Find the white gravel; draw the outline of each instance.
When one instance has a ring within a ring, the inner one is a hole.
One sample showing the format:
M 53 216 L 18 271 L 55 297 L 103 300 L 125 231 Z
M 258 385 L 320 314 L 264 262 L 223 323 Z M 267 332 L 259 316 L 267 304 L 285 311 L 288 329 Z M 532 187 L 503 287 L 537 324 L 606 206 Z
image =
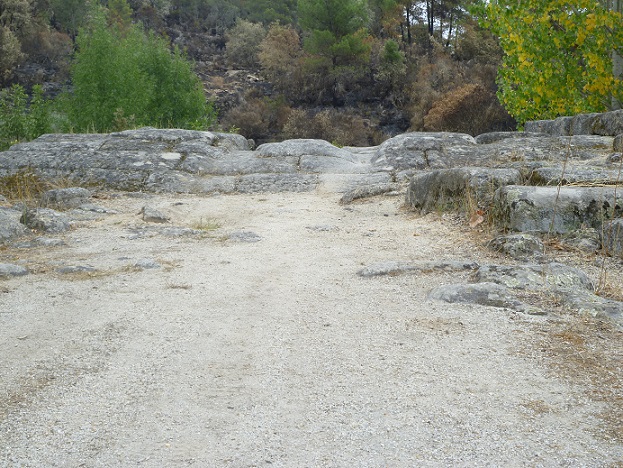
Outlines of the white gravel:
M 429 302 L 425 294 L 436 285 L 464 280 L 467 273 L 442 273 L 362 278 L 355 273 L 364 266 L 383 261 L 485 260 L 483 251 L 464 240 L 464 233 L 434 216 L 418 218 L 401 210 L 399 198 L 378 198 L 344 207 L 337 204 L 339 195 L 316 193 L 204 197 L 160 196 L 149 199 L 114 198 L 100 203 L 119 212 L 98 221 L 86 222 L 63 237 L 68 246 L 1 251 L 3 263 L 19 260 L 35 273 L 1 282 L 0 310 L 0 465 L 31 467 L 175 467 L 180 466 L 219 467 L 607 466 L 623 461 L 623 445 L 597 437 L 603 405 L 588 399 L 583 387 L 569 385 L 553 375 L 531 349 L 530 324 L 549 318 L 522 315 L 505 309 Z M 222 227 L 202 238 L 162 236 L 136 214 L 146 203 L 170 217 L 174 225 L 188 227 L 201 220 L 217 220 Z M 58 265 L 88 265 L 100 272 L 62 275 L 54 271 Z M 255 233 L 257 242 L 246 242 L 230 233 Z M 138 262 L 151 260 L 162 268 L 132 268 Z

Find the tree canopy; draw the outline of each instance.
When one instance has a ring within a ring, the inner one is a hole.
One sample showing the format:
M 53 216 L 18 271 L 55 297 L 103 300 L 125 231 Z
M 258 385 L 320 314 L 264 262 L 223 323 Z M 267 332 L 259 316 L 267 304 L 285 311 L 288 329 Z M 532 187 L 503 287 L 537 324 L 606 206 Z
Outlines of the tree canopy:
M 623 45 L 623 18 L 619 12 L 609 9 L 599 0 L 521 0 L 495 0 L 481 6 L 482 23 L 491 29 L 498 36 L 505 55 L 498 75 L 499 99 L 520 123 L 533 119 L 543 119 L 585 112 L 598 112 L 607 110 L 614 98 L 620 101 L 623 96 L 623 81 L 613 73 L 613 52 L 620 52 Z

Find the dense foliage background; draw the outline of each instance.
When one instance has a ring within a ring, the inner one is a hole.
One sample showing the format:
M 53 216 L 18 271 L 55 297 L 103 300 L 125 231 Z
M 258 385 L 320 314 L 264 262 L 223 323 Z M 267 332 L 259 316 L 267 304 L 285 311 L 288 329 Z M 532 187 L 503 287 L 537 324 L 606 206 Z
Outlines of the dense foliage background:
M 285 138 L 322 138 L 340 145 L 371 145 L 402 131 L 458 131 L 474 134 L 495 130 L 510 130 L 527 119 L 548 118 L 571 112 L 608 110 L 621 94 L 621 84 L 612 65 L 622 40 L 620 13 L 607 0 L 549 1 L 409 0 L 0 0 L 0 147 L 50 131 L 109 131 L 148 125 L 164 127 L 215 128 L 237 131 L 259 142 Z

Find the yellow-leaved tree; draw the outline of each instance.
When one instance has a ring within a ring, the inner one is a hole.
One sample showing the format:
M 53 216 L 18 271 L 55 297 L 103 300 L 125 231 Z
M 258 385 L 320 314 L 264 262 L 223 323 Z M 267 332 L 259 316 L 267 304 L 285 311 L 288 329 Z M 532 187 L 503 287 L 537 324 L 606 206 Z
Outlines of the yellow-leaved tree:
M 563 115 L 591 112 L 602 112 L 608 110 L 614 103 L 623 101 L 623 80 L 613 72 L 613 58 L 620 56 L 623 48 L 623 17 L 619 9 L 612 6 L 613 0 L 492 0 L 482 3 L 477 11 L 483 25 L 491 29 L 498 36 L 505 55 L 498 73 L 499 99 L 513 117 L 521 124 L 528 120 L 553 118 Z

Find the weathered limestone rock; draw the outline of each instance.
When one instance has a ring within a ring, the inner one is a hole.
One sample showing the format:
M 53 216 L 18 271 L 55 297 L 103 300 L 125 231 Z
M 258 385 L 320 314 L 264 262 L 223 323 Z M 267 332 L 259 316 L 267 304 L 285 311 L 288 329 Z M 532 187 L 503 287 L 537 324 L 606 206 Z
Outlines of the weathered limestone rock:
M 517 310 L 523 310 L 527 307 L 513 296 L 505 286 L 499 284 L 488 282 L 483 282 L 479 283 L 459 284 L 444 285 L 433 289 L 428 295 L 429 299 L 452 303 L 461 303 L 476 304 L 500 308 L 507 308 Z
M 550 130 L 550 134 L 557 136 L 567 136 L 571 135 L 571 129 L 572 121 L 573 117 L 569 117 L 565 116 L 566 117 L 559 117 L 554 120 Z
M 351 152 L 337 147 L 326 141 L 315 139 L 293 139 L 275 143 L 267 143 L 259 146 L 256 150 L 259 157 L 266 158 L 275 158 L 294 157 L 299 158 L 303 156 L 319 156 L 345 160 L 345 161 L 358 162 Z
M 599 184 L 608 185 L 613 185 L 623 182 L 623 174 L 620 174 L 618 170 L 611 169 L 611 170 L 600 168 L 568 167 L 564 168 L 561 166 L 557 167 L 542 167 L 533 169 L 530 175 L 529 180 L 530 184 L 539 185 L 556 185 L 578 184 L 595 185 Z
M 230 233 L 227 237 L 227 239 L 235 242 L 250 243 L 260 242 L 262 239 L 262 237 L 256 233 L 249 231 L 237 231 Z
M 91 196 L 91 192 L 86 189 L 78 187 L 73 187 L 69 188 L 57 189 L 47 191 L 43 194 L 40 203 L 41 206 L 54 209 L 63 210 L 75 208 L 87 203 Z
M 577 115 L 572 118 L 571 127 L 571 135 L 590 135 L 594 134 L 594 130 L 595 124 L 600 114 L 598 113 L 592 113 L 588 114 L 581 114 Z
M 469 271 L 477 269 L 479 265 L 473 262 L 467 261 L 437 261 L 413 263 L 397 261 L 383 261 L 367 266 L 357 272 L 357 275 L 364 277 L 387 276 L 395 276 L 407 273 L 419 273 L 462 271 Z
M 19 221 L 20 213 L 16 211 L 4 208 L 0 208 L 0 243 L 7 242 L 24 235 L 27 233 L 26 227 L 21 223 Z
M 414 176 L 409 184 L 406 196 L 406 204 L 413 209 L 425 212 L 449 205 L 455 206 L 468 203 L 468 197 L 472 197 L 471 202 L 479 206 L 489 206 L 497 189 L 502 186 L 520 184 L 522 179 L 520 172 L 515 169 L 494 169 L 466 167 L 453 169 L 437 170 L 419 174 Z
M 152 258 L 142 258 L 133 263 L 133 267 L 137 269 L 143 270 L 148 269 L 159 269 L 163 266 L 162 265 Z
M 541 257 L 544 253 L 544 244 L 538 237 L 528 234 L 522 233 L 522 234 L 498 236 L 487 243 L 488 247 L 495 251 L 503 253 L 515 259 L 522 260 L 526 260 Z
M 477 146 L 473 136 L 465 134 L 436 132 L 424 133 L 408 133 L 391 138 L 380 145 L 376 154 L 372 159 L 373 166 L 389 171 L 398 171 L 408 169 L 422 169 L 452 167 L 446 160 L 448 158 L 447 151 L 450 147 L 454 149 Z
M 623 256 L 623 218 L 618 218 L 605 223 L 603 229 L 603 235 L 602 244 L 604 248 L 610 255 L 617 256 Z
M 170 218 L 158 210 L 152 207 L 147 206 L 143 206 L 139 213 L 142 217 L 143 221 L 151 223 L 168 223 L 170 220 Z
M 565 295 L 561 296 L 562 303 L 567 307 L 580 313 L 588 314 L 594 317 L 611 321 L 621 329 L 623 329 L 623 302 L 611 300 L 594 294 L 569 293 Z
M 52 233 L 57 233 L 64 232 L 70 229 L 70 219 L 64 214 L 48 208 L 28 209 L 22 215 L 20 221 L 31 229 L 43 232 Z
M 553 124 L 553 120 L 538 120 L 536 121 L 531 121 L 525 122 L 524 127 L 524 131 L 527 133 L 542 133 L 551 134 L 551 129 Z
M 596 229 L 588 227 L 580 227 L 582 228 L 569 232 L 560 239 L 563 244 L 588 253 L 593 253 L 601 248 L 601 241 L 599 232 Z
M 515 289 L 545 291 L 573 291 L 594 292 L 594 286 L 589 277 L 582 270 L 562 264 L 554 262 L 542 265 L 489 265 L 481 266 L 475 273 L 476 282 L 491 282 L 502 285 L 508 288 Z
M 29 274 L 28 270 L 24 267 L 19 265 L 9 264 L 0 263 L 0 277 L 5 278 L 17 276 L 23 276 Z
M 550 138 L 550 135 L 546 133 L 538 133 L 516 132 L 507 132 L 490 132 L 479 135 L 475 137 L 476 144 L 490 144 L 509 139 L 515 139 L 522 138 L 520 139 L 533 138 Z
M 617 193 L 614 187 L 533 187 L 508 185 L 500 188 L 496 193 L 494 199 L 497 221 L 504 227 L 514 231 L 525 232 L 533 231 L 538 232 L 563 234 L 577 229 L 584 225 L 600 229 L 603 222 L 613 217 L 620 217 L 623 211 L 623 194 L 620 189 Z
M 56 269 L 56 272 L 60 274 L 69 274 L 90 273 L 94 273 L 98 270 L 92 266 L 86 265 L 70 265 L 68 266 L 63 266 Z
M 366 185 L 352 189 L 345 193 L 341 198 L 339 202 L 341 204 L 348 204 L 353 202 L 354 200 L 371 197 L 388 193 L 397 190 L 399 187 L 395 184 L 390 183 L 388 184 L 382 184 Z
M 526 122 L 524 128 L 526 132 L 539 132 L 548 133 L 551 135 L 589 135 L 593 134 L 598 135 L 615 136 L 623 133 L 623 111 L 618 110 L 604 113 L 581 114 L 574 116 L 564 117 L 560 117 L 554 120 L 543 120 Z
M 593 133 L 600 135 L 606 135 L 615 136 L 623 133 L 623 110 L 617 110 L 609 112 L 603 113 L 598 116 L 593 127 Z

